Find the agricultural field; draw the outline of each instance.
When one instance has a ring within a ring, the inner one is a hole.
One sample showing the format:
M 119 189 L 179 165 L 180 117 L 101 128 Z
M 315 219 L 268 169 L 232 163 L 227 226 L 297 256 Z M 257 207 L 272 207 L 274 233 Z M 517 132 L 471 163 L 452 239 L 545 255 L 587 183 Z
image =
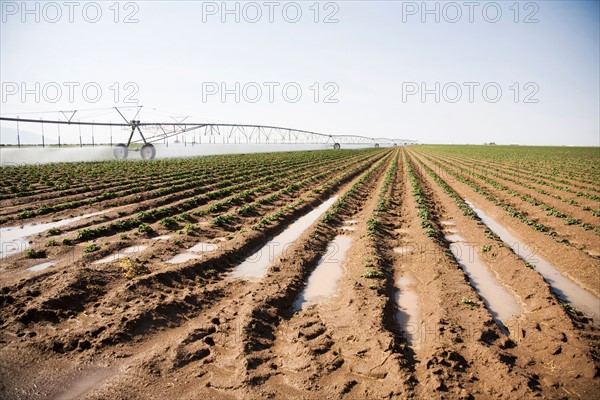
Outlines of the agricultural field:
M 172 160 L 72 163 L 2 168 L 0 195 L 0 394 L 8 399 L 75 398 L 98 399 L 294 398 L 301 399 L 346 398 L 597 398 L 600 391 L 600 154 L 597 148 L 421 145 L 402 147 L 215 156 Z

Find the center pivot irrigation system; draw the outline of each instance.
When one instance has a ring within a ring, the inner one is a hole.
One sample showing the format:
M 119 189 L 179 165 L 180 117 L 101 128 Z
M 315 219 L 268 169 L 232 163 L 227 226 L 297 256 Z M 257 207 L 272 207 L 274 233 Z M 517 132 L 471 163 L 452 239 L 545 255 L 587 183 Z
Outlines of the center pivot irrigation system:
M 383 138 L 374 138 L 357 135 L 331 135 L 309 131 L 275 126 L 246 124 L 186 122 L 188 117 L 176 119 L 171 117 L 176 122 L 143 122 L 137 118 L 141 109 L 140 105 L 134 119 L 128 120 L 117 107 L 113 107 L 119 114 L 125 122 L 103 122 L 72 120 L 78 111 L 59 111 L 65 119 L 37 119 L 0 116 L 0 121 L 15 122 L 19 133 L 19 124 L 29 123 L 42 124 L 42 133 L 44 124 L 55 125 L 60 130 L 60 125 L 71 125 L 80 127 L 80 144 L 81 142 L 81 126 L 120 128 L 129 132 L 127 143 L 119 143 L 114 146 L 113 153 L 116 159 L 124 159 L 128 157 L 131 145 L 136 143 L 143 144 L 139 150 L 141 157 L 147 160 L 154 159 L 156 155 L 156 149 L 153 143 L 166 142 L 170 138 L 175 137 L 178 143 L 177 137 L 186 133 L 193 132 L 194 143 L 201 143 L 204 136 L 204 143 L 213 144 L 309 144 L 332 145 L 333 149 L 339 149 L 344 145 L 363 145 L 377 147 L 416 144 L 415 140 Z M 140 138 L 133 140 L 137 130 Z M 197 134 L 199 141 L 195 142 Z M 137 145 L 135 151 L 138 151 Z

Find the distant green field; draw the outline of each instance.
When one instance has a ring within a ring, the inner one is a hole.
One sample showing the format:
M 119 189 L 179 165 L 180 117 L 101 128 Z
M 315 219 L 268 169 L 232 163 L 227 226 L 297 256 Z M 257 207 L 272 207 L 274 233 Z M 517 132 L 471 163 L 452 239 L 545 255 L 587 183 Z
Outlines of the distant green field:
M 539 172 L 550 176 L 583 179 L 597 185 L 600 177 L 600 147 L 589 147 L 513 146 L 455 145 L 423 145 L 418 147 L 429 152 L 470 158 L 478 161 L 500 163 L 521 169 L 525 172 L 529 170 L 534 173 Z

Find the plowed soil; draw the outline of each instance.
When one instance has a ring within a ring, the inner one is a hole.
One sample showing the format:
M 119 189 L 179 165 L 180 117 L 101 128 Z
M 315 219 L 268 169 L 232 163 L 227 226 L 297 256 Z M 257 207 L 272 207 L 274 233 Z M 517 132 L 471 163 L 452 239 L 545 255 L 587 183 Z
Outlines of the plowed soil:
M 419 166 L 419 160 L 437 171 L 433 163 L 417 149 L 382 149 L 317 163 L 297 163 L 281 169 L 287 174 L 281 184 L 250 195 L 246 202 L 257 201 L 281 190 L 281 195 L 222 225 L 212 223 L 216 214 L 207 211 L 219 198 L 191 208 L 191 223 L 199 229 L 192 235 L 177 233 L 185 223 L 171 229 L 153 222 L 153 233 L 115 232 L 74 245 L 79 249 L 93 242 L 101 245 L 101 252 L 74 252 L 69 247 L 48 248 L 46 259 L 33 259 L 22 253 L 3 258 L 0 270 L 0 397 L 4 399 L 203 399 L 446 398 L 450 399 L 529 398 L 600 398 L 600 330 L 590 317 L 572 311 L 558 300 L 547 282 L 488 230 L 484 222 L 466 217 L 453 198 Z M 570 237 L 571 245 L 561 243 L 506 215 L 503 210 L 462 182 L 447 179 L 446 183 L 459 197 L 468 199 L 527 242 L 535 242 L 541 254 L 553 262 L 558 270 L 594 294 L 600 295 L 599 259 L 585 251 L 599 247 L 591 233 L 585 233 L 577 243 L 575 227 L 556 226 L 557 233 Z M 522 311 L 511 320 L 499 325 L 449 250 L 446 221 L 471 245 L 498 282 L 516 298 Z M 263 279 L 249 280 L 231 276 L 231 271 L 275 235 L 334 195 L 344 202 L 312 223 L 272 261 Z M 352 238 L 335 295 L 296 311 L 293 306 L 329 245 L 339 235 Z M 113 203 L 107 218 L 83 219 L 62 228 L 60 239 L 73 236 L 78 230 L 95 227 L 164 205 L 181 204 L 192 195 L 193 188 L 183 189 L 169 198 L 130 194 Z M 423 227 L 407 165 L 411 164 L 433 227 L 429 234 Z M 31 219 L 37 222 L 106 210 L 104 202 Z M 395 304 L 399 279 L 410 279 L 417 304 Z M 208 250 L 178 265 L 167 261 L 198 243 L 211 244 Z M 130 258 L 99 264 L 94 262 L 130 246 L 148 246 Z M 399 307 L 417 311 L 415 325 L 400 324 L 396 318 Z M 29 237 L 33 249 L 42 248 L 50 236 L 44 233 Z M 64 200 L 38 193 L 31 198 L 48 206 Z M 26 269 L 49 259 L 58 260 L 55 265 L 35 273 Z M 530 215 L 542 212 L 534 206 L 505 197 Z M 305 185 L 284 190 L 289 184 L 324 173 Z M 385 191 L 385 178 L 396 157 L 398 164 Z M 3 205 L 17 209 L 25 202 L 8 198 Z M 280 211 L 279 215 L 258 230 L 259 221 Z M 234 207 L 225 204 L 219 213 L 233 213 Z M 379 205 L 380 193 L 388 199 L 384 208 Z M 500 198 L 505 194 L 485 186 Z M 71 199 L 86 198 L 76 192 Z

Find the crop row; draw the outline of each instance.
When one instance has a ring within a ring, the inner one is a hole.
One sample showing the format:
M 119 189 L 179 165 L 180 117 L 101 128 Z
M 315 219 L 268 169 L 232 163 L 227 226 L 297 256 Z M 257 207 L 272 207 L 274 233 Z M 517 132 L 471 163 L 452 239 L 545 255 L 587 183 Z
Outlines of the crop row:
M 192 167 L 207 167 L 212 166 L 219 167 L 232 163 L 221 156 L 210 157 L 210 162 L 202 159 L 197 159 L 191 162 L 187 160 L 154 161 L 150 163 L 138 162 L 111 162 L 54 164 L 12 167 L 3 168 L 4 175 L 2 181 L 3 194 L 0 199 L 19 197 L 50 192 L 54 194 L 60 192 L 67 195 L 80 193 L 93 187 L 105 188 L 110 187 L 117 187 L 128 182 L 122 177 L 135 177 L 138 181 L 156 180 L 162 177 L 169 179 L 176 177 L 184 171 L 190 171 Z
M 502 169 L 506 169 L 517 172 L 526 171 L 529 175 L 568 185 L 582 189 L 600 192 L 597 187 L 598 173 L 597 165 L 598 159 L 597 149 L 540 148 L 532 147 L 517 147 L 461 146 L 431 146 L 424 148 L 428 151 L 450 155 L 460 156 L 472 161 L 477 159 L 486 162 L 492 162 L 496 164 Z M 578 185 L 574 182 L 590 184 L 593 187 Z
M 370 247 L 372 256 L 366 260 L 365 269 L 362 278 L 370 280 L 384 280 L 383 285 L 389 288 L 393 285 L 393 274 L 388 270 L 388 280 L 386 276 L 385 260 L 388 259 L 386 252 L 387 248 L 381 245 L 381 241 L 383 238 L 383 227 L 386 221 L 386 213 L 393 198 L 393 184 L 397 178 L 398 162 L 401 152 L 400 150 L 396 150 L 393 155 L 393 160 L 388 169 L 383 182 L 379 191 L 376 205 L 368 219 L 366 224 L 368 230 L 367 247 Z M 383 287 L 379 284 L 370 284 L 369 288 L 375 290 L 379 290 Z
M 526 202 L 534 206 L 536 206 L 547 212 L 547 215 L 556 217 L 564 220 L 564 225 L 577 225 L 586 231 L 593 230 L 596 235 L 600 235 L 600 229 L 590 224 L 569 216 L 544 203 L 540 200 L 532 196 L 518 192 L 488 177 L 469 170 L 456 164 L 452 164 L 446 161 L 442 160 L 442 162 L 451 167 L 453 167 L 465 174 L 472 176 L 502 191 L 506 191 L 514 197 L 517 197 Z M 533 227 L 539 230 L 544 229 L 540 226 L 538 229 L 534 223 Z M 526 219 L 528 221 L 532 220 Z
M 459 181 L 471 187 L 476 192 L 484 196 L 488 200 L 505 210 L 506 213 L 510 216 L 517 219 L 525 224 L 530 226 L 534 229 L 556 238 L 557 241 L 561 243 L 568 243 L 568 240 L 557 238 L 558 234 L 548 227 L 535 220 L 532 220 L 512 206 L 499 199 L 495 196 L 471 180 L 451 170 L 451 169 L 437 161 L 430 158 L 425 155 L 421 155 L 425 158 Z
M 145 195 L 145 199 L 157 198 L 191 189 L 193 190 L 181 194 L 180 198 L 186 197 L 194 194 L 198 194 L 207 189 L 206 185 L 213 184 L 220 187 L 224 187 L 231 183 L 246 179 L 246 175 L 253 174 L 257 176 L 263 173 L 269 174 L 273 172 L 275 167 L 268 165 L 266 166 L 257 166 L 254 168 L 241 170 L 234 166 L 231 173 L 221 175 L 221 171 L 215 176 L 207 173 L 203 174 L 199 177 L 193 177 L 184 183 L 178 184 L 174 182 L 170 185 L 167 181 L 163 187 Z M 104 192 L 99 196 L 89 198 L 82 200 L 64 202 L 52 205 L 43 205 L 34 211 L 28 210 L 19 211 L 18 217 L 22 219 L 46 214 L 98 203 L 107 200 L 126 196 L 152 189 L 154 186 L 145 186 L 133 185 L 134 187 L 125 191 L 119 192 Z M 291 166 L 299 165 L 304 166 L 312 162 L 307 160 L 299 163 L 290 161 L 284 165 L 279 166 L 284 170 Z M 137 203 L 142 199 L 138 197 L 133 197 L 122 204 Z M 173 198 L 165 199 L 168 202 L 174 201 Z M 330 161 L 324 160 L 319 164 L 324 164 Z
M 564 186 L 557 185 L 538 179 L 515 173 L 511 174 L 502 169 L 485 164 L 481 164 L 468 160 L 453 158 L 449 158 L 455 163 L 469 166 L 482 172 L 513 183 L 535 191 L 541 194 L 549 196 L 566 203 L 580 208 L 585 211 L 592 211 L 594 216 L 600 216 L 600 209 L 594 210 L 588 206 L 579 204 L 578 202 L 570 198 L 567 198 L 527 183 L 524 180 L 528 180 L 535 183 L 552 187 L 559 190 L 574 194 L 578 197 L 584 197 L 595 202 L 600 201 L 600 197 L 592 194 L 574 190 Z
M 383 185 L 380 191 L 377 203 L 375 210 L 375 213 L 385 211 L 389 202 L 391 198 L 388 194 L 389 187 L 396 172 L 398 165 L 399 152 L 397 152 L 387 173 L 384 179 Z
M 339 211 L 344 205 L 347 201 L 371 176 L 374 172 L 382 166 L 390 156 L 391 153 L 382 159 L 374 166 L 370 169 L 356 182 L 331 206 L 329 210 L 325 212 L 324 216 L 321 218 L 321 222 L 328 223 L 334 220 Z
M 425 195 L 424 195 L 420 184 L 413 169 L 412 163 L 409 159 L 409 157 L 405 157 L 405 163 L 407 168 L 409 180 L 412 188 L 412 194 L 417 205 L 418 215 L 421 220 L 421 226 L 424 230 L 426 236 L 435 238 L 436 234 L 427 205 Z
M 90 229 L 79 231 L 77 240 L 88 240 L 118 232 L 142 227 L 143 231 L 147 232 L 148 228 L 147 224 L 168 218 L 173 218 L 182 213 L 189 212 L 193 209 L 215 200 L 224 198 L 228 196 L 233 195 L 231 199 L 225 200 L 221 205 L 223 206 L 243 200 L 249 193 L 243 191 L 258 186 L 265 182 L 270 181 L 255 190 L 258 191 L 275 188 L 282 183 L 287 181 L 276 179 L 278 176 L 268 175 L 258 179 L 249 181 L 228 187 L 215 190 L 202 195 L 192 197 L 178 204 L 159 208 L 143 212 L 134 217 L 126 218 L 120 220 L 94 229 Z M 295 179 L 298 177 L 293 174 L 285 174 L 290 179 Z M 306 173 L 311 173 L 314 169 L 309 169 Z M 192 210 L 191 214 L 195 215 Z M 202 211 L 201 215 L 205 215 Z
M 311 193 L 307 196 L 310 197 L 320 193 L 326 192 L 333 187 L 337 187 L 340 183 L 345 181 L 360 173 L 369 167 L 373 162 L 373 160 L 368 160 L 350 169 L 346 168 L 341 170 L 345 171 L 334 178 L 311 190 Z M 273 222 L 278 220 L 291 210 L 306 202 L 307 198 L 302 197 L 292 203 L 284 206 L 272 214 L 263 217 L 251 228 L 254 230 L 259 230 L 269 225 Z M 371 169 L 364 174 L 358 181 L 364 182 L 364 176 L 368 174 L 370 175 Z M 381 165 L 381 161 L 377 164 L 377 165 Z
M 223 226 L 239 217 L 244 217 L 256 212 L 260 206 L 270 204 L 285 195 L 288 195 L 310 183 L 315 183 L 330 175 L 334 175 L 339 171 L 347 169 L 348 165 L 345 164 L 334 168 L 333 166 L 326 171 L 317 175 L 305 174 L 296 177 L 295 182 L 289 184 L 282 189 L 273 193 L 258 199 L 253 202 L 247 203 L 239 207 L 232 213 L 219 215 L 212 220 L 212 226 Z M 308 177 L 303 177 L 308 175 Z
M 5 177 L 19 171 L 40 172 L 46 171 L 42 178 L 55 186 L 45 190 L 50 192 L 50 196 L 41 197 L 36 200 L 44 200 L 83 193 L 100 191 L 108 188 L 120 190 L 124 190 L 135 187 L 144 187 L 148 190 L 165 185 L 171 182 L 204 174 L 215 175 L 227 170 L 232 171 L 263 164 L 270 165 L 276 167 L 301 160 L 311 160 L 315 155 L 303 151 L 296 154 L 275 153 L 268 157 L 263 154 L 217 156 L 203 157 L 192 159 L 145 162 L 113 163 L 88 163 L 105 169 L 104 173 L 97 177 L 89 172 L 89 168 L 82 168 L 77 164 L 61 164 L 59 171 L 67 171 L 69 178 L 53 177 L 57 167 L 49 171 L 47 166 L 34 167 L 30 166 L 7 168 L 2 169 Z M 72 189 L 58 188 L 58 184 L 73 187 L 73 171 L 79 171 L 78 180 L 79 186 Z M 11 179 L 18 184 L 28 184 L 31 180 L 27 174 L 19 180 L 15 178 Z M 18 192 L 18 196 L 38 195 L 46 191 L 28 193 Z M 4 179 L 2 188 L 11 188 L 11 180 Z M 331 154 L 320 158 L 331 158 L 340 157 L 340 154 Z M 0 198 L 12 198 L 16 195 L 5 195 Z
M 520 178 L 559 190 L 575 194 L 579 197 L 586 197 L 592 199 L 586 191 L 589 191 L 600 193 L 600 188 L 581 185 L 574 183 L 574 180 L 567 180 L 544 174 L 540 172 L 534 173 L 527 170 L 527 174 L 523 173 L 523 169 L 515 167 L 510 165 L 491 163 L 487 161 L 482 161 L 477 164 L 500 172 L 505 172 Z M 473 162 L 472 159 L 461 157 L 462 161 Z M 584 190 L 584 191 L 571 189 L 569 186 Z
M 162 197 L 151 202 L 138 203 L 136 207 L 128 212 L 120 211 L 118 217 L 124 217 L 128 215 L 132 215 L 137 210 L 146 210 L 149 208 L 156 210 L 158 207 L 169 204 L 173 207 L 183 206 L 188 210 L 201 203 L 201 199 L 205 198 L 206 202 L 225 197 L 235 191 L 249 187 L 253 184 L 259 184 L 272 178 L 280 177 L 286 174 L 291 175 L 300 170 L 304 171 L 306 167 L 302 166 L 294 169 L 285 171 L 275 174 L 268 167 L 262 174 L 256 174 L 257 171 L 250 168 L 236 172 L 237 179 L 227 179 L 218 181 L 218 178 L 209 177 L 210 181 L 215 183 L 211 185 L 203 187 L 197 187 L 190 191 Z M 233 197 L 233 201 L 240 201 L 248 195 L 248 192 L 243 192 Z M 244 173 L 252 175 L 259 178 L 254 181 L 248 183 L 248 178 Z M 131 225 L 126 219 L 125 222 L 116 222 L 125 226 Z M 339 161 L 345 163 L 355 158 L 353 157 L 346 160 Z M 134 226 L 136 222 L 134 217 L 131 222 Z M 158 215 L 170 213 L 160 211 Z M 145 211 L 141 211 L 143 218 L 145 215 Z M 364 154 L 357 157 L 366 157 Z M 200 197 L 198 194 L 204 194 Z M 180 203 L 173 204 L 178 201 Z
M 452 198 L 463 213 L 463 214 L 471 219 L 478 219 L 476 214 L 456 192 L 440 177 L 435 172 L 419 159 L 417 159 L 422 168 L 426 169 L 425 170 L 444 191 L 447 194 Z

